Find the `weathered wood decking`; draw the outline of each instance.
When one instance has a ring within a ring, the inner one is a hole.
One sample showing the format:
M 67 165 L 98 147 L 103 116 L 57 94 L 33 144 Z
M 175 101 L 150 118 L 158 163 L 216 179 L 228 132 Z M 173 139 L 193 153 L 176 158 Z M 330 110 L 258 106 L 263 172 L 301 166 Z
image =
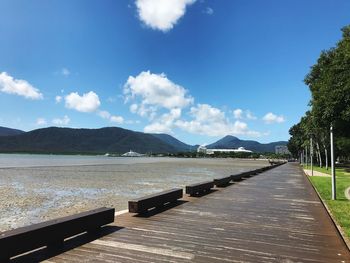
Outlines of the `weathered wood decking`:
M 180 262 L 338 262 L 350 262 L 350 254 L 331 221 L 313 189 L 297 165 L 286 164 L 253 177 L 220 189 L 199 198 L 188 198 L 169 209 L 159 213 L 150 214 L 146 216 L 134 216 L 128 213 L 116 217 L 115 224 L 105 227 L 100 237 L 85 235 L 73 239 L 66 242 L 65 251 L 40 251 L 13 262 L 27 262 L 46 259 L 46 262 Z

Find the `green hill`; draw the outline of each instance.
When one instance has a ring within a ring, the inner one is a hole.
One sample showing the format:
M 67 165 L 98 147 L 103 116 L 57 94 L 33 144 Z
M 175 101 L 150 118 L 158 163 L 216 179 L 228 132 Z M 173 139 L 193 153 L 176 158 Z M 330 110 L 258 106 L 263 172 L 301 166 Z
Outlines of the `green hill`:
M 25 132 L 17 129 L 15 129 L 9 128 L 0 126 L 0 136 L 9 136 L 18 135 L 23 133 Z
M 115 127 L 111 127 L 98 129 L 76 129 L 51 127 L 36 130 L 9 137 L 0 137 L 0 152 L 29 152 L 52 153 L 105 153 L 107 152 L 122 153 L 132 150 L 141 153 L 145 153 L 150 152 L 157 153 L 176 152 L 177 150 L 172 146 L 149 134 L 142 133 Z

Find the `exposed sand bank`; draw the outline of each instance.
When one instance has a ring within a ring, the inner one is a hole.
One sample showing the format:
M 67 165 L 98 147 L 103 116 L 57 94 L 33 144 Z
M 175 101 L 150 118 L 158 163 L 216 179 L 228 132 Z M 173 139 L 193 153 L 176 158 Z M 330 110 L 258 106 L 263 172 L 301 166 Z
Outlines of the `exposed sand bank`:
M 127 209 L 127 200 L 174 187 L 183 187 L 187 184 L 203 181 L 216 177 L 225 176 L 238 172 L 253 169 L 267 165 L 267 161 L 259 161 L 232 159 L 191 159 L 169 158 L 127 158 L 123 160 L 116 160 L 117 164 L 112 164 L 113 158 L 110 158 L 107 164 L 89 165 L 51 166 L 6 168 L 0 168 L 0 231 L 8 230 L 22 226 L 80 212 L 102 206 L 115 207 L 117 211 Z

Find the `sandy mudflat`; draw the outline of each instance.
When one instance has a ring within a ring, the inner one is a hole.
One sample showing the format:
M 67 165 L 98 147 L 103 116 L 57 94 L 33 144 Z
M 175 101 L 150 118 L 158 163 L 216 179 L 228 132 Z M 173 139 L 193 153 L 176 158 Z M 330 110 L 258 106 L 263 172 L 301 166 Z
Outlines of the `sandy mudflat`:
M 118 210 L 127 209 L 127 200 L 174 187 L 183 187 L 187 184 L 203 181 L 216 177 L 225 176 L 238 172 L 248 170 L 267 165 L 267 161 L 257 161 L 230 159 L 191 159 L 169 158 L 111 158 L 97 159 L 91 158 L 75 160 L 65 160 L 63 166 L 59 166 L 60 158 L 43 156 L 31 161 L 25 168 L 20 156 L 6 156 L 6 158 L 12 158 L 10 167 L 0 168 L 0 231 L 7 230 L 83 211 L 102 206 L 114 207 Z

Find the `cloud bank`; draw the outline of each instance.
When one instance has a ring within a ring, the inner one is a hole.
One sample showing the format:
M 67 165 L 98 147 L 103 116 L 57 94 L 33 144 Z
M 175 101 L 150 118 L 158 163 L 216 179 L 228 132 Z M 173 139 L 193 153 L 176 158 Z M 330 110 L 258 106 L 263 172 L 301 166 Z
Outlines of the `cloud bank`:
M 130 76 L 124 85 L 125 102 L 130 104 L 129 109 L 131 113 L 137 114 L 142 117 L 148 118 L 150 123 L 144 127 L 144 132 L 151 133 L 173 133 L 173 129 L 179 129 L 190 133 L 211 136 L 222 136 L 230 134 L 235 135 L 246 135 L 256 137 L 261 135 L 260 133 L 249 129 L 247 123 L 237 120 L 233 122 L 229 117 L 226 117 L 225 112 L 208 104 L 200 104 L 190 107 L 194 103 L 194 99 L 185 88 L 168 79 L 164 73 L 160 74 L 154 74 L 149 71 L 145 71 L 136 76 Z M 232 112 L 236 119 L 242 118 L 244 113 L 240 108 Z M 247 117 L 253 118 L 253 116 L 249 111 L 245 111 Z M 186 115 L 182 117 L 182 114 L 189 106 L 190 108 Z

